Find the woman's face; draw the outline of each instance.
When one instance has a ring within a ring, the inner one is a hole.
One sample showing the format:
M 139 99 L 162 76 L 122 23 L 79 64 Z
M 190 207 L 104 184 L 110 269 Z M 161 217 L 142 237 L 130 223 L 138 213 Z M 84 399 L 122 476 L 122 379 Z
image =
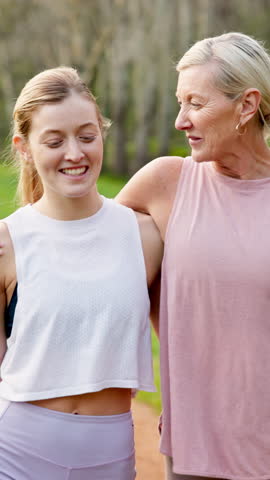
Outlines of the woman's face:
M 55 196 L 74 198 L 83 197 L 90 194 L 96 190 L 96 182 L 99 176 L 102 164 L 103 150 L 103 142 L 94 103 L 83 96 L 73 92 L 69 97 L 58 103 L 43 105 L 33 114 L 31 127 L 27 147 L 31 160 L 35 165 L 43 184 L 44 194 L 51 197 Z
M 204 65 L 192 66 L 182 70 L 179 75 L 176 95 L 180 106 L 180 110 L 175 123 L 176 129 L 185 131 L 192 150 L 192 156 L 194 160 L 198 162 L 209 161 L 221 161 L 233 155 L 234 147 L 238 137 L 237 132 L 235 129 L 239 119 L 239 103 L 233 101 L 220 92 L 216 87 L 214 83 L 215 73 L 215 66 L 210 64 Z

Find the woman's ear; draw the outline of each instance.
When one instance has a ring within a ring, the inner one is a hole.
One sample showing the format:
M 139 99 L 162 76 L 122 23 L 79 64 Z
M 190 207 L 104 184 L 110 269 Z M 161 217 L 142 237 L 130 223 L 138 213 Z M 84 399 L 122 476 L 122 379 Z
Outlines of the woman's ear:
M 31 161 L 31 157 L 28 146 L 25 140 L 22 136 L 18 135 L 14 135 L 12 141 L 13 144 L 15 148 L 24 159 L 24 160 Z
M 259 90 L 254 88 L 250 88 L 246 90 L 242 96 L 241 101 L 241 108 L 240 113 L 241 123 L 242 125 L 246 124 L 249 120 L 255 116 L 258 110 L 260 104 L 261 98 L 261 94 Z

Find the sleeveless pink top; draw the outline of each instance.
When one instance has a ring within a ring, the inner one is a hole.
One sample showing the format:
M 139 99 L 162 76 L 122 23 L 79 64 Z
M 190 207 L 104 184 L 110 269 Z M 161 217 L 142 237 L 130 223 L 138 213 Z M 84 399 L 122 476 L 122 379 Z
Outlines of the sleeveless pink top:
M 170 218 L 166 237 L 162 276 L 161 316 L 160 321 L 161 361 L 161 376 L 164 414 L 161 447 L 162 453 L 173 457 L 174 469 L 176 473 L 241 480 L 270 480 L 270 178 L 255 180 L 239 180 L 219 174 L 211 162 L 196 164 L 189 156 L 184 161 L 174 204 Z

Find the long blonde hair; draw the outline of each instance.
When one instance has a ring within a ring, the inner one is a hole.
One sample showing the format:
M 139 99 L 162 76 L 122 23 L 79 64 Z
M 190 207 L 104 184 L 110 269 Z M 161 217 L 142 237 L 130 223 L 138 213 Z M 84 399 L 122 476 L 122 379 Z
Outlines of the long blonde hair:
M 103 137 L 110 125 L 110 121 L 104 118 L 101 113 L 94 96 L 90 90 L 80 77 L 75 69 L 70 67 L 56 67 L 58 68 L 48 69 L 38 74 L 29 80 L 22 90 L 16 102 L 13 113 L 13 122 L 12 135 L 19 135 L 27 142 L 31 127 L 32 115 L 40 106 L 52 103 L 57 103 L 62 101 L 75 92 L 82 95 L 95 105 L 98 121 Z M 17 192 L 21 204 L 33 203 L 40 199 L 43 193 L 43 185 L 34 164 L 20 157 L 21 161 L 17 162 L 17 155 L 22 156 L 13 149 L 13 153 L 14 163 L 19 167 L 19 176 Z

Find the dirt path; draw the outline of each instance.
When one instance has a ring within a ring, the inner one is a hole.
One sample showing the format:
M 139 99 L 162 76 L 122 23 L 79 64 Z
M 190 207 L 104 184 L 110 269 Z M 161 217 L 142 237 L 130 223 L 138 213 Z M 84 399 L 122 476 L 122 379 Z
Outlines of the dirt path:
M 135 430 L 136 460 L 137 475 L 136 480 L 164 480 L 163 456 L 159 452 L 159 436 L 157 428 L 158 424 L 158 415 L 154 412 L 152 408 L 140 402 L 134 400 L 132 408 Z

